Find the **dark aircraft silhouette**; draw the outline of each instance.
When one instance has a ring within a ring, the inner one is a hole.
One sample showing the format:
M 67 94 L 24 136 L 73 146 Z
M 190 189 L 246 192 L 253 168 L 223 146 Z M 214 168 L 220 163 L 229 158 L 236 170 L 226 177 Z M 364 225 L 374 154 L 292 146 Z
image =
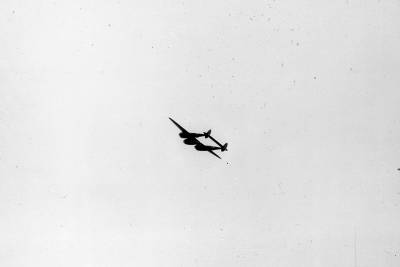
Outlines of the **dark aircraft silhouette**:
M 183 142 L 188 145 L 194 145 L 196 150 L 201 151 L 207 151 L 217 157 L 220 158 L 214 151 L 215 150 L 227 151 L 227 142 L 223 145 L 221 144 L 210 135 L 211 134 L 211 130 L 207 131 L 202 134 L 198 133 L 193 133 L 189 132 L 181 126 L 171 118 L 169 118 L 181 131 L 181 133 L 179 133 L 179 136 L 184 139 Z M 202 143 L 196 138 L 201 137 L 209 138 L 219 145 L 218 147 L 216 146 L 210 146 L 202 144 Z

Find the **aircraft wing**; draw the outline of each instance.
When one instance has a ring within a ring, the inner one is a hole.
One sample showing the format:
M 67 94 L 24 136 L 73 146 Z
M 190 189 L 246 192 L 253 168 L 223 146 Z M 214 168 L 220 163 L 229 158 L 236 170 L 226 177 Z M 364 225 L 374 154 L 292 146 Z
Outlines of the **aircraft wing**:
M 183 132 L 187 132 L 187 130 L 186 130 L 176 122 L 172 119 L 170 117 L 169 119 Z
M 209 152 L 220 159 L 221 159 L 218 155 L 211 150 L 208 150 L 208 152 Z

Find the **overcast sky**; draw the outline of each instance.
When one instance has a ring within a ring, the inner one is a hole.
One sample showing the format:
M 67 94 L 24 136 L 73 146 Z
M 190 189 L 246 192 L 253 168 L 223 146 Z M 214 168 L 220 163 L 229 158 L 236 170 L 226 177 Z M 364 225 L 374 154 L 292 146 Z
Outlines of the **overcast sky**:
M 0 9 L 0 265 L 5 267 L 208 266 L 305 266 L 396 267 L 400 265 L 400 142 L 400 2 L 396 0 L 354 0 L 196 1 L 148 1 L 52 0 L 21 1 L 1 0 Z M 229 142 L 228 151 L 221 153 L 221 160 L 184 144 L 168 117 L 172 117 L 188 130 L 198 132 L 212 129 L 212 135 L 222 143 Z

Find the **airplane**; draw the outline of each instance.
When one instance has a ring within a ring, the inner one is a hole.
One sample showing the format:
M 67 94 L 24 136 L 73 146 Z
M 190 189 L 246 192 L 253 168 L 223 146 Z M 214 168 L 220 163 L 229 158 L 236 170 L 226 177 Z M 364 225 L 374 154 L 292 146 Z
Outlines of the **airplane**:
M 221 159 L 214 151 L 215 150 L 227 151 L 227 143 L 223 145 L 222 145 L 211 136 L 211 130 L 207 131 L 202 134 L 189 132 L 181 126 L 171 118 L 169 118 L 181 131 L 181 133 L 179 133 L 179 136 L 184 139 L 183 142 L 188 145 L 194 145 L 196 150 L 201 151 L 207 151 L 217 157 Z M 204 136 L 205 138 L 209 138 L 215 142 L 220 146 L 218 147 L 205 145 L 198 140 L 197 137 L 201 137 Z

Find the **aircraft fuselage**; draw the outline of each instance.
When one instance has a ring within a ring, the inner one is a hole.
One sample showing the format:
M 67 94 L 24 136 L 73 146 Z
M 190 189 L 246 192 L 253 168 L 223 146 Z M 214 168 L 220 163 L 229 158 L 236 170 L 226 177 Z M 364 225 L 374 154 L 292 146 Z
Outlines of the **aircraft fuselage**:
M 198 144 L 198 140 L 196 138 L 190 137 L 185 139 L 184 138 L 183 142 L 188 145 L 194 145 Z

